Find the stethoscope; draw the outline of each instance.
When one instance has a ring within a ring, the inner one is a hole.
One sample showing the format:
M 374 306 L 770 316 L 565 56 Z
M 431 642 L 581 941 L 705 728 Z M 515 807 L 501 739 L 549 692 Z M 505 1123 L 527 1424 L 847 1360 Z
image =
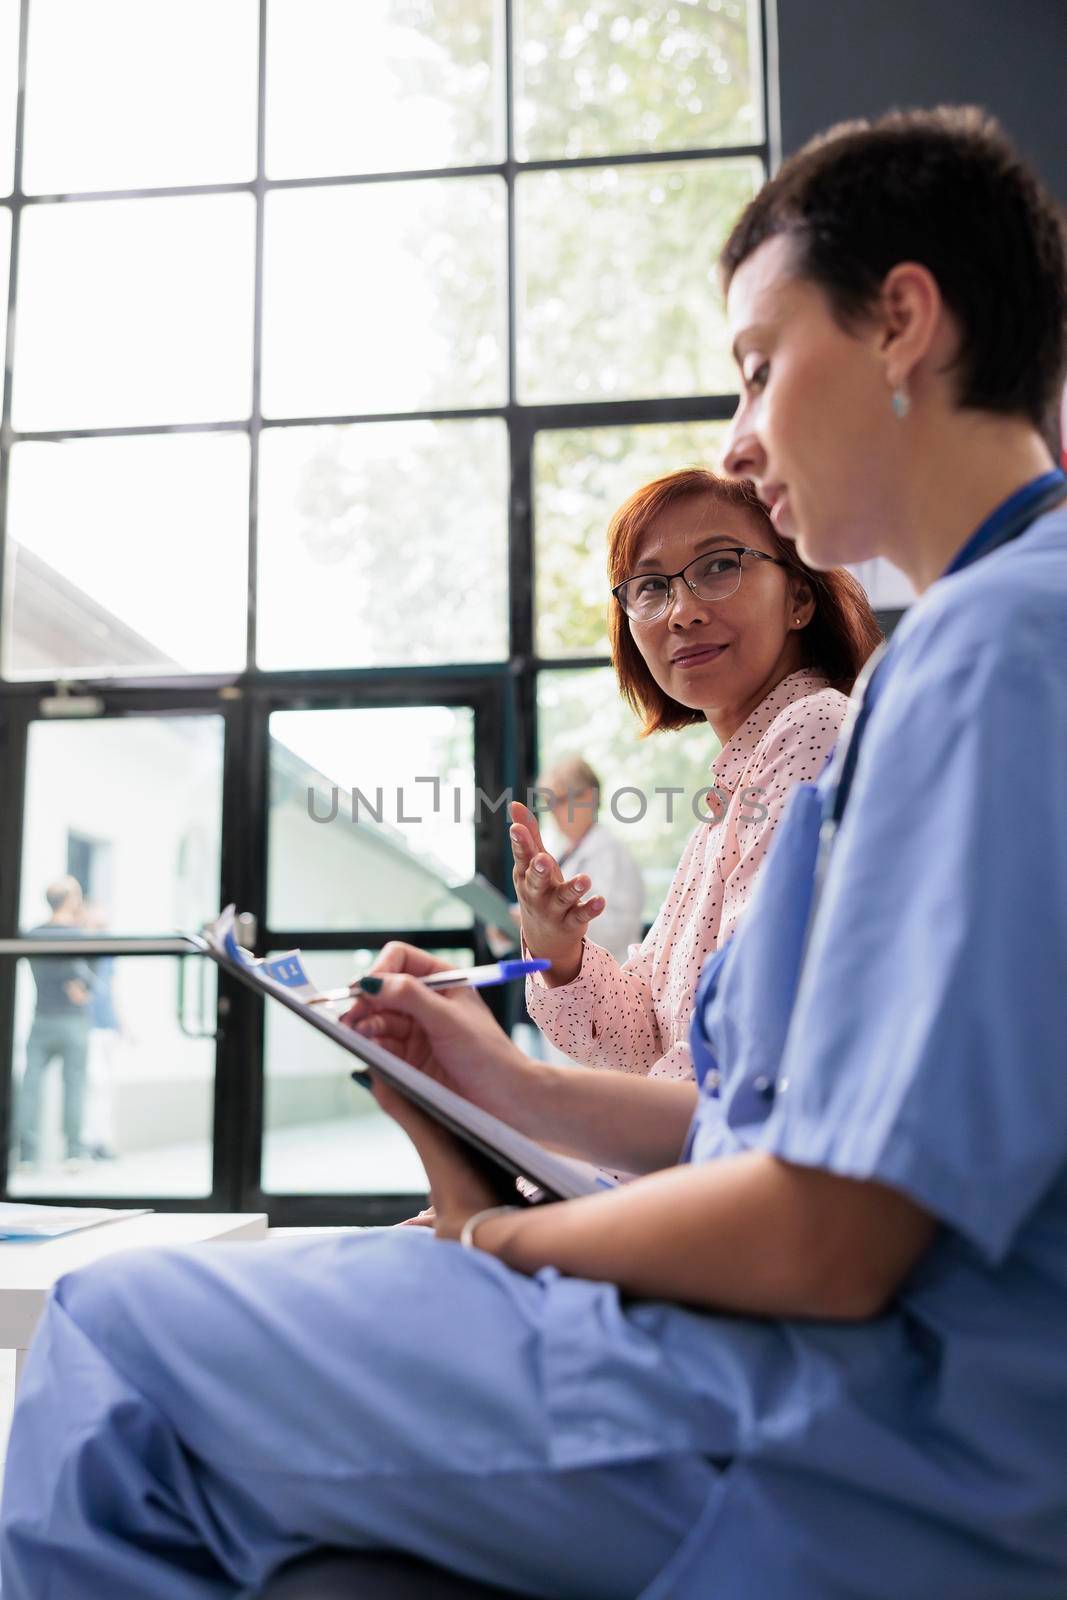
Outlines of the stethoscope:
M 829 769 L 823 819 L 820 830 L 807 939 L 810 935 L 836 837 L 850 794 L 862 741 L 874 704 L 871 687 L 890 646 L 887 640 L 873 652 L 856 680 L 849 707 Z M 1028 483 L 1009 498 L 982 523 L 956 556 L 942 577 L 955 574 L 1022 535 L 1037 518 L 1067 495 L 1067 475 L 1057 468 Z

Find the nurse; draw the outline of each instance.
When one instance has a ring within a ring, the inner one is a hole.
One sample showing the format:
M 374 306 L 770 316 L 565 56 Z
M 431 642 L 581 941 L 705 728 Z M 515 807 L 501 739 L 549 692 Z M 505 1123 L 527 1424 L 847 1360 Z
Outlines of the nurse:
M 383 989 L 357 1007 L 357 1024 L 548 1141 L 647 1174 L 617 1193 L 503 1214 L 455 1145 L 383 1089 L 378 1095 L 416 1141 L 431 1177 L 438 1238 L 403 1229 L 335 1240 L 122 1255 L 60 1281 L 29 1356 L 10 1443 L 0 1544 L 4 1600 L 122 1595 L 201 1600 L 257 1585 L 279 1562 L 317 1543 L 397 1547 L 532 1593 L 669 1600 L 1061 1600 L 1067 1589 L 1067 1078 L 1061 1017 L 1067 974 L 1067 512 L 1043 432 L 1065 361 L 1067 263 L 1056 211 L 996 128 L 972 114 L 940 111 L 844 128 L 788 162 L 745 212 L 726 249 L 727 303 L 744 385 L 730 464 L 754 476 L 778 526 L 813 564 L 891 556 L 922 592 L 868 683 L 843 760 L 818 787 L 796 792 L 742 927 L 702 982 L 695 1041 L 701 1086 L 541 1065 L 521 1058 L 473 994 L 434 995 L 414 979 L 430 959 L 395 946 L 382 959 Z

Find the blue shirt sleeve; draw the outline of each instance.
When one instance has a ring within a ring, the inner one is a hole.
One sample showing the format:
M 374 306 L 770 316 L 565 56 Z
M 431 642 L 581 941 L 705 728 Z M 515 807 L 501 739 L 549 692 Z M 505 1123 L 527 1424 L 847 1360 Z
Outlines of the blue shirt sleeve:
M 775 1107 L 759 1142 L 786 1160 L 892 1185 L 966 1237 L 995 1263 L 1006 1254 L 1018 1229 L 1067 1162 L 1067 1046 L 1063 1019 L 1067 980 L 1067 696 L 1062 640 L 1051 630 L 961 643 L 951 626 L 908 641 L 874 708 L 815 924 L 782 1062 Z

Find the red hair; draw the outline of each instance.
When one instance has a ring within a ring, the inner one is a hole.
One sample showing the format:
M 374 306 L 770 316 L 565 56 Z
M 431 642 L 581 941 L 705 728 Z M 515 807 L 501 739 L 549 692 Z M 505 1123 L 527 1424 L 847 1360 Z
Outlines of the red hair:
M 808 585 L 816 605 L 812 619 L 797 637 L 803 651 L 802 665 L 820 672 L 834 688 L 849 694 L 861 667 L 883 636 L 861 584 L 843 568 L 816 571 L 800 559 L 793 544 L 779 536 L 750 482 L 723 478 L 704 468 L 687 468 L 668 474 L 638 489 L 615 513 L 608 527 L 608 573 L 612 588 L 631 574 L 641 539 L 666 508 L 686 498 L 703 497 L 747 511 L 760 528 L 776 556 Z M 658 686 L 632 637 L 626 615 L 618 604 L 613 602 L 609 624 L 612 657 L 622 693 L 644 722 L 642 737 L 662 729 L 675 729 L 705 720 L 702 712 L 675 701 Z

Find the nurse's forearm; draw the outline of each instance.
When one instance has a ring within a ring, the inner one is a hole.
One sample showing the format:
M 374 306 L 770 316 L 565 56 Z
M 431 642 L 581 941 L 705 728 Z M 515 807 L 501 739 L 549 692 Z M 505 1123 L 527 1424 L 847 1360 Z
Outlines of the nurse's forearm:
M 854 1320 L 876 1315 L 889 1301 L 934 1234 L 933 1220 L 902 1195 L 885 1187 L 791 1165 L 758 1151 L 654 1174 L 607 1194 L 488 1220 L 478 1228 L 475 1242 L 518 1270 L 531 1273 L 551 1264 L 569 1275 L 611 1282 L 630 1294 L 741 1314 Z
M 694 1080 L 651 1080 L 639 1075 L 586 1068 L 536 1064 L 525 1078 L 520 1114 L 513 1118 L 528 1135 L 551 1148 L 612 1169 L 638 1173 L 658 1171 L 679 1161 L 698 1096 Z

